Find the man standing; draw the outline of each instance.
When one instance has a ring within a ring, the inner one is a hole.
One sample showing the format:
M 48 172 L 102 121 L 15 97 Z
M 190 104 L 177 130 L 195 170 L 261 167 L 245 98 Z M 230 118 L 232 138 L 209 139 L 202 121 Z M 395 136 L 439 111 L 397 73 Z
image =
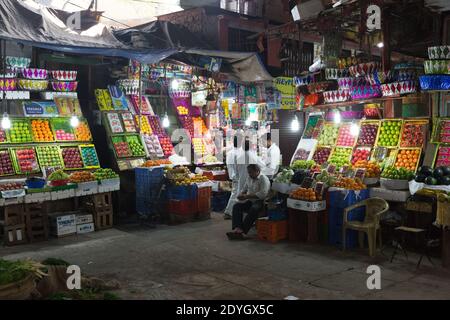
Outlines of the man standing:
M 240 240 L 244 239 L 244 233 L 246 235 L 255 222 L 264 206 L 264 201 L 268 195 L 270 190 L 270 181 L 265 175 L 261 174 L 259 166 L 255 164 L 250 164 L 247 168 L 248 174 L 248 178 L 244 186 L 242 191 L 237 198 L 240 201 L 233 206 L 232 226 L 233 232 L 226 233 L 230 240 Z M 247 211 L 247 215 L 244 220 L 243 215 Z
M 238 186 L 239 182 L 239 176 L 237 171 L 238 159 L 242 156 L 243 152 L 242 145 L 242 138 L 236 134 L 233 139 L 233 148 L 227 152 L 226 157 L 226 161 L 228 173 L 229 177 L 232 182 L 232 189 L 230 198 L 227 206 L 224 212 L 224 219 L 231 219 L 231 216 L 234 204 L 237 202 L 237 197 L 239 194 Z
M 267 145 L 267 155 L 265 161 L 265 166 L 262 171 L 262 173 L 268 177 L 269 179 L 273 179 L 277 173 L 278 173 L 281 161 L 281 153 L 279 147 L 273 142 L 271 137 L 271 133 L 267 133 L 266 137 Z

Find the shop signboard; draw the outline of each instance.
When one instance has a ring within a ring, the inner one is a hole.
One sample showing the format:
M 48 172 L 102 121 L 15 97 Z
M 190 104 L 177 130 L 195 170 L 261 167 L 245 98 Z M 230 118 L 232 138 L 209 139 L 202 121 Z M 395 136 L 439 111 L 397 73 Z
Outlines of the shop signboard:
M 296 108 L 296 87 L 293 78 L 289 77 L 277 77 L 274 81 L 274 85 L 277 90 L 281 93 L 281 100 L 280 109 L 286 109 L 290 110 Z
M 24 114 L 27 117 L 56 117 L 60 114 L 58 114 L 58 110 L 55 103 L 52 101 L 25 101 L 27 102 L 23 102 L 23 106 Z

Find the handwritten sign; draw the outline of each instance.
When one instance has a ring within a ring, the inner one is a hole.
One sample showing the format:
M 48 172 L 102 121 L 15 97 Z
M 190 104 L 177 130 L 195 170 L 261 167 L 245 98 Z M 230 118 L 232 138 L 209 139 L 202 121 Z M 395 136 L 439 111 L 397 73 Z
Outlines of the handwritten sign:
M 287 77 L 279 77 L 274 79 L 274 84 L 275 88 L 281 93 L 281 104 L 280 109 L 295 109 L 297 104 L 296 97 L 296 87 L 293 78 Z
M 306 177 L 303 181 L 301 185 L 302 188 L 311 188 L 313 184 L 314 180 L 312 178 Z
M 360 178 L 358 179 L 363 180 L 365 176 L 366 170 L 365 168 L 360 168 L 356 170 L 355 173 L 354 177 L 356 178 Z
M 332 164 L 329 164 L 327 168 L 327 172 L 330 174 L 334 174 L 336 171 L 336 165 Z

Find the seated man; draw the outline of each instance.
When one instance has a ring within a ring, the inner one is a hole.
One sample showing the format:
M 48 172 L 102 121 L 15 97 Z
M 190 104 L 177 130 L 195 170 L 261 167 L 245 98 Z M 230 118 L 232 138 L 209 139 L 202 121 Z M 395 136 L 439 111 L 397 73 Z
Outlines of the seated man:
M 264 201 L 268 195 L 270 190 L 270 182 L 266 175 L 261 174 L 259 166 L 255 164 L 250 164 L 247 168 L 248 174 L 249 176 L 242 190 L 242 193 L 236 198 L 240 201 L 233 206 L 232 225 L 233 231 L 226 234 L 230 240 L 240 240 L 244 239 L 244 234 L 247 234 L 251 227 L 252 227 L 264 205 Z M 244 220 L 244 212 L 248 212 Z

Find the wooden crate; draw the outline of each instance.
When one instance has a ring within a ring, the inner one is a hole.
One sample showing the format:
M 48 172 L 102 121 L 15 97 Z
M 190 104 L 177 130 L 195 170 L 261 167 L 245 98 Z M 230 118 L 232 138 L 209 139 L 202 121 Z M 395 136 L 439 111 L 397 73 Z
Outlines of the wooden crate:
M 24 208 L 23 204 L 19 204 L 17 205 L 13 205 L 4 207 L 4 223 L 6 226 L 11 225 L 16 225 L 24 223 Z
M 47 207 L 46 203 L 37 203 L 33 204 L 24 204 L 24 221 L 26 228 L 26 232 L 29 242 L 43 241 L 48 240 L 49 234 L 49 228 Z
M 6 225 L 1 228 L 0 228 L 3 232 L 3 235 L 4 243 L 9 246 L 17 245 L 27 243 L 27 240 L 25 230 L 26 232 L 25 224 L 19 224 L 15 225 L 10 225 L 6 226 Z
M 86 202 L 85 206 L 88 211 L 93 214 L 96 230 L 101 230 L 111 228 L 113 225 L 113 211 L 112 196 L 111 192 L 107 193 L 104 193 L 91 196 Z
M 272 243 L 276 243 L 280 240 L 286 239 L 288 235 L 288 224 L 287 220 L 277 221 L 271 221 L 264 219 L 258 219 L 257 222 L 257 227 L 258 237 L 260 240 L 264 240 L 268 241 Z

